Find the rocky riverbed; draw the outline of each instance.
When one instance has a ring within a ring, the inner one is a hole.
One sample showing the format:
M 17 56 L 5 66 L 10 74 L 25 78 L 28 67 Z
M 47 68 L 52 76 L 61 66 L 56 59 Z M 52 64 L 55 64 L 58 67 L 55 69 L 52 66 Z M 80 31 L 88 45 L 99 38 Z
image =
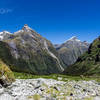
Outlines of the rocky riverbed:
M 9 86 L 5 88 L 1 86 L 0 87 L 0 100 L 100 100 L 100 83 L 99 83 L 95 81 L 69 81 L 66 79 L 67 80 L 66 82 L 62 81 L 61 82 L 61 78 L 59 78 L 59 81 L 52 79 L 47 79 L 39 78 L 37 79 L 16 79 L 16 81 Z

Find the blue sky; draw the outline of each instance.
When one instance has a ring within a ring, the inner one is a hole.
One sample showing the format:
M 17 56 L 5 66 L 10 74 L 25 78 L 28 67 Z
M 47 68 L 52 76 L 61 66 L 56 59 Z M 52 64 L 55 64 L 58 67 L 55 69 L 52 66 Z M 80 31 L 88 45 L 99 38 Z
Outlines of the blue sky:
M 7 30 L 11 32 L 17 31 L 18 30 L 22 28 L 24 24 L 27 24 L 43 36 L 45 37 L 54 43 L 61 43 L 73 36 L 77 36 L 80 40 L 84 41 L 85 40 L 89 42 L 91 42 L 97 37 L 100 35 L 100 0 L 0 0 L 0 31 Z

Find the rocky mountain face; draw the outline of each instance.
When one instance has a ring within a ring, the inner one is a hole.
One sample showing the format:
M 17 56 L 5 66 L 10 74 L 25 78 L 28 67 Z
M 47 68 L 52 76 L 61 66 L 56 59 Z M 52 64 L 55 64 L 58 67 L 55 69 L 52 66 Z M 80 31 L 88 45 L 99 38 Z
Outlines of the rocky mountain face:
M 81 42 L 81 41 L 76 38 L 78 37 L 72 37 L 72 38 L 68 40 L 64 43 L 60 45 L 55 45 L 56 50 L 57 50 L 60 55 L 60 56 L 63 61 L 63 63 L 67 65 L 68 66 L 74 64 L 78 58 L 80 56 L 88 50 L 89 44 L 90 43 L 85 42 L 87 41 Z
M 7 32 L 1 32 L 0 35 L 0 58 L 7 64 L 8 64 L 13 71 L 24 72 L 26 72 L 34 74 L 46 74 L 55 73 L 59 73 L 63 71 L 64 71 L 63 65 L 64 67 L 64 65 L 60 59 L 58 53 L 57 54 L 56 50 L 51 43 L 51 42 L 41 36 L 36 32 L 29 27 L 27 26 L 29 25 L 24 25 L 24 27 L 20 30 L 14 33 L 15 34 L 10 34 Z
M 99 37 L 95 40 L 94 41 L 90 46 L 87 52 L 80 57 L 78 58 L 77 62 L 73 65 L 67 68 L 65 72 L 66 73 L 72 75 L 96 75 L 94 74 L 99 75 L 100 75 L 100 37 Z

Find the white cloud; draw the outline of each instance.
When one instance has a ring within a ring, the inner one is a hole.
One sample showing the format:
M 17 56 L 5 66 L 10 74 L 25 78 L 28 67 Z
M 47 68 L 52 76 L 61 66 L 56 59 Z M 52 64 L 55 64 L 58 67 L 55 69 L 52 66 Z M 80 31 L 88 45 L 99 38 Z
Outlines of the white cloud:
M 12 9 L 4 8 L 0 8 L 0 14 L 12 13 L 10 12 L 14 11 Z

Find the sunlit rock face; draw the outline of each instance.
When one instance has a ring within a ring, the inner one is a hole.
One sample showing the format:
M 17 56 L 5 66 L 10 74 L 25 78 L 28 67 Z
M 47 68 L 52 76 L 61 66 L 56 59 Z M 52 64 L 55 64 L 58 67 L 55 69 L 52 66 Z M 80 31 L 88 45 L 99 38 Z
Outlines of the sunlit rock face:
M 7 51 L 3 56 L 3 54 L 0 56 L 7 64 L 12 66 L 11 69 L 15 71 L 26 72 L 34 74 L 44 74 L 59 73 L 63 71 L 64 71 L 64 66 L 60 58 L 59 57 L 58 53 L 57 53 L 55 48 L 53 46 L 51 42 L 44 38 L 32 29 L 27 25 L 25 24 L 23 28 L 22 29 L 18 31 L 13 34 L 8 33 L 6 31 L 6 34 L 4 35 L 0 34 L 2 35 L 1 40 L 0 46 L 2 50 L 2 54 L 3 53 L 3 49 Z M 9 58 L 10 56 L 10 59 L 6 59 Z M 8 34 L 9 34 L 9 38 L 8 35 Z
M 81 41 L 77 39 L 78 38 L 74 36 L 74 37 L 71 38 L 64 43 L 60 45 L 55 45 L 56 50 L 57 50 L 60 55 L 60 56 L 63 61 L 63 63 L 67 65 L 68 66 L 74 64 L 78 58 L 80 56 L 87 51 L 89 47 L 89 43 L 85 42 L 87 41 L 81 42 Z

